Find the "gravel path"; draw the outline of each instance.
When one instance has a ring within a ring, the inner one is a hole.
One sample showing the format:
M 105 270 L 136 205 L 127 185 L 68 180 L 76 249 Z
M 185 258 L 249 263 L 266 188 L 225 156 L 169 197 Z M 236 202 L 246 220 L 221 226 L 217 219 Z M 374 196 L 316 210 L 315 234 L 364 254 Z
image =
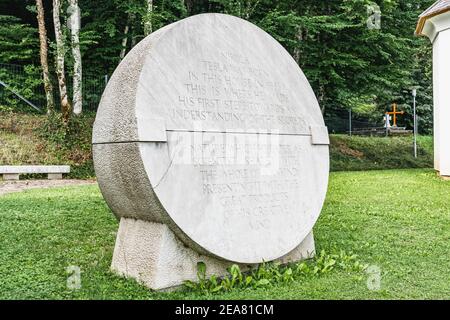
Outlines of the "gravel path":
M 0 196 L 10 193 L 24 191 L 22 190 L 41 188 L 48 188 L 65 186 L 80 185 L 89 185 L 97 183 L 95 180 L 20 180 L 18 181 L 0 181 Z

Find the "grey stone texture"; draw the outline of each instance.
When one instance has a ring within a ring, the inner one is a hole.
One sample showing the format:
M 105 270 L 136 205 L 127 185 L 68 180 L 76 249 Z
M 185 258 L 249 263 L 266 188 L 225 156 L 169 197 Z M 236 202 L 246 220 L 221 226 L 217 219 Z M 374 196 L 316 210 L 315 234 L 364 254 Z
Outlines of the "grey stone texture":
M 19 180 L 20 176 L 19 174 L 7 174 L 5 173 L 1 176 L 3 176 L 3 180 Z
M 197 265 L 200 261 L 207 265 L 206 273 L 207 277 L 214 275 L 218 277 L 228 275 L 227 270 L 233 263 L 199 253 L 183 244 L 166 225 L 147 221 L 121 218 L 111 269 L 119 275 L 132 278 L 145 285 L 155 290 L 169 289 L 179 287 L 185 280 L 197 281 Z M 312 231 L 298 247 L 291 252 L 276 261 L 285 264 L 311 258 L 315 253 Z M 239 264 L 241 271 L 247 271 L 258 266 L 254 264 Z
M 70 166 L 63 165 L 59 166 L 34 165 L 33 165 L 23 165 L 19 166 L 0 166 L 0 175 L 3 175 L 3 180 L 19 180 L 21 174 L 48 174 L 48 179 L 62 179 L 62 173 L 70 173 Z
M 59 180 L 63 179 L 63 177 L 62 173 L 49 173 L 47 176 L 49 180 Z
M 102 97 L 93 130 L 93 154 L 96 173 L 103 196 L 121 224 L 114 254 L 113 269 L 138 279 L 153 288 L 176 285 L 183 278 L 191 279 L 198 259 L 206 259 L 214 266 L 209 268 L 221 272 L 232 263 L 246 265 L 282 259 L 293 252 L 313 251 L 312 229 L 320 213 L 327 189 L 329 165 L 328 135 L 317 100 L 304 74 L 283 47 L 265 32 L 245 20 L 221 14 L 203 14 L 188 18 L 163 28 L 147 37 L 131 50 L 114 73 Z M 181 274 L 169 280 L 164 274 L 177 274 Z

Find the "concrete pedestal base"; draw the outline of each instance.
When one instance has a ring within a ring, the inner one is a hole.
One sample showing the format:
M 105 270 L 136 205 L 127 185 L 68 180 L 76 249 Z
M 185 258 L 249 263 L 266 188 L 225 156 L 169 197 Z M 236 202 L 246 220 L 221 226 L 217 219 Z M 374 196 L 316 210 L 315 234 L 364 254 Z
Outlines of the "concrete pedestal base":
M 19 180 L 19 174 L 5 174 L 4 172 L 3 176 L 3 180 L 7 181 L 8 179 L 8 181 L 11 180 Z
M 227 274 L 226 269 L 234 263 L 199 254 L 183 244 L 166 225 L 138 220 L 122 218 L 117 236 L 111 269 L 120 275 L 133 278 L 154 290 L 166 289 L 179 286 L 186 280 L 197 281 L 197 263 L 203 261 L 207 267 L 207 276 L 215 275 L 222 276 Z M 312 258 L 316 252 L 312 231 L 303 242 L 289 254 L 277 260 L 281 263 L 287 263 Z M 256 265 L 240 265 L 243 271 Z
M 63 178 L 63 177 L 62 173 L 49 173 L 48 176 L 48 180 L 62 180 Z

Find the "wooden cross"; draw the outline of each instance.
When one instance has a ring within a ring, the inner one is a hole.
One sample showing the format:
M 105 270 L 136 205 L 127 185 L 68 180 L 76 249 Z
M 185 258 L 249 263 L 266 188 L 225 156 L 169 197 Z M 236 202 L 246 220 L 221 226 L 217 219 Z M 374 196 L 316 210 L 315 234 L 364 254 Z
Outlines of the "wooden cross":
M 404 113 L 404 111 L 397 111 L 397 105 L 395 102 L 392 106 L 393 111 L 389 112 L 386 112 L 386 114 L 393 115 L 393 126 L 396 127 L 397 127 L 397 115 L 403 115 Z

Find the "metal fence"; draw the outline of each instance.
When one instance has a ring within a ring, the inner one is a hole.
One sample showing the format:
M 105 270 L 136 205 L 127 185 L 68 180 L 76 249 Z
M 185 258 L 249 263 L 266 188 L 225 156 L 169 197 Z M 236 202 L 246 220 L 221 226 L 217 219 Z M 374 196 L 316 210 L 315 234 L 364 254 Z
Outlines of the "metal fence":
M 4 84 L 0 86 L 0 108 L 6 106 L 10 108 L 25 110 L 31 110 L 30 105 L 25 101 L 28 101 L 43 111 L 46 111 L 46 97 L 42 77 L 42 72 L 40 66 L 30 65 L 17 65 L 0 63 L 0 82 Z M 87 73 L 83 73 L 83 107 L 85 110 L 96 111 L 108 77 L 105 75 L 94 75 Z M 53 86 L 53 93 L 55 102 L 59 101 L 60 97 L 58 88 L 56 75 L 53 73 L 50 75 Z M 66 74 L 66 79 L 68 92 L 70 99 L 72 96 L 72 77 Z
M 40 66 L 30 65 L 17 65 L 0 63 L 0 111 L 5 107 L 16 109 L 32 111 L 33 105 L 45 112 L 46 106 L 46 98 L 42 78 L 42 74 Z M 330 133 L 342 133 L 351 134 L 366 129 L 383 129 L 384 125 L 382 115 L 377 119 L 371 119 L 351 112 L 346 110 L 333 110 L 325 113 L 324 119 Z M 83 77 L 83 110 L 96 111 L 102 94 L 108 80 L 108 75 L 94 75 L 84 72 Z M 55 103 L 60 100 L 56 75 L 52 72 L 51 79 L 54 89 L 53 91 Z M 69 97 L 72 97 L 72 78 L 68 74 L 66 78 Z M 402 120 L 400 120 L 400 125 L 403 125 Z
M 340 134 L 345 133 L 350 134 L 355 131 L 363 129 L 376 128 L 383 128 L 384 125 L 381 113 L 379 121 L 374 120 L 367 117 L 361 116 L 351 112 L 350 110 L 332 110 L 334 111 L 325 114 L 324 119 L 330 133 L 338 133 Z
M 373 134 L 371 133 L 380 134 L 385 134 L 386 130 L 382 112 L 380 112 L 378 120 L 366 116 L 353 113 L 349 110 L 333 110 L 333 111 L 325 114 L 324 119 L 330 133 L 341 134 Z M 406 114 L 398 118 L 398 128 L 406 128 L 405 133 L 409 133 L 412 128 L 407 124 L 407 120 L 412 119 L 412 115 Z M 420 122 L 421 118 L 416 117 Z M 393 124 L 391 120 L 391 125 Z

